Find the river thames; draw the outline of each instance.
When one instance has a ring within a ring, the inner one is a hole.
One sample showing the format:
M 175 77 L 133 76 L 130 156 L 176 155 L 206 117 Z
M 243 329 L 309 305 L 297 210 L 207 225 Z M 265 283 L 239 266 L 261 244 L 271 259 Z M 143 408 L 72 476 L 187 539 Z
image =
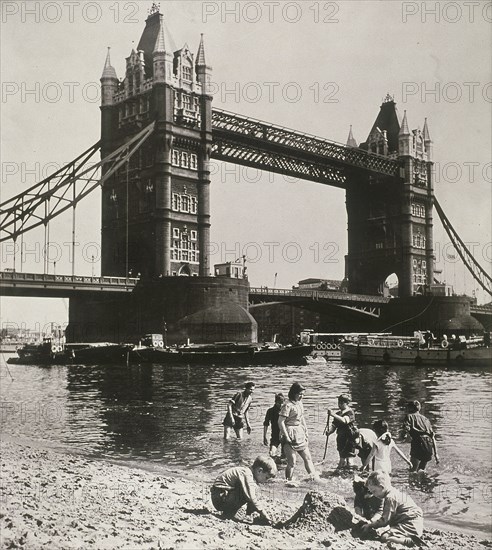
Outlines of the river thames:
M 263 445 L 263 421 L 267 408 L 273 405 L 275 393 L 281 391 L 286 395 L 291 384 L 297 380 L 307 387 L 304 403 L 313 460 L 318 463 L 322 459 L 326 440 L 323 434 L 327 407 L 335 408 L 339 393 L 348 393 L 352 398 L 358 427 L 370 427 L 374 420 L 384 417 L 396 437 L 402 422 L 405 401 L 417 399 L 422 401 L 424 414 L 431 420 L 436 432 L 441 462 L 438 466 L 432 461 L 425 474 L 410 474 L 404 462 L 394 453 L 392 457 L 394 483 L 410 493 L 423 509 L 426 522 L 442 528 L 490 534 L 491 476 L 491 371 L 486 369 L 455 370 L 438 368 L 351 366 L 336 362 L 313 366 L 198 367 L 149 365 L 125 367 L 54 366 L 48 367 L 5 365 L 5 354 L 0 364 L 1 384 L 2 434 L 36 442 L 40 445 L 157 471 L 169 471 L 199 480 L 209 481 L 220 471 L 240 461 L 251 462 L 256 455 L 267 450 Z M 257 384 L 250 415 L 253 432 L 242 441 L 224 441 L 222 423 L 228 399 L 250 379 Z M 351 500 L 351 479 L 331 475 L 338 459 L 333 435 L 328 446 L 327 461 L 318 467 L 327 489 L 335 491 Z M 301 461 L 295 468 L 302 492 L 305 473 Z M 408 456 L 409 442 L 398 444 Z

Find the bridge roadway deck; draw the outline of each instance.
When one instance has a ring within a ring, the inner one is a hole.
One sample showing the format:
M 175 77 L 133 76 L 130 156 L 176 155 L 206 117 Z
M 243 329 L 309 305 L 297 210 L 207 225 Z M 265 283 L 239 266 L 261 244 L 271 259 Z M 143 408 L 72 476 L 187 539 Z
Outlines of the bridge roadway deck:
M 380 306 L 389 302 L 392 298 L 380 296 L 353 294 L 345 292 L 339 292 L 319 290 L 297 289 L 274 289 L 266 287 L 254 288 L 256 287 L 250 287 L 250 300 L 257 302 L 265 301 L 299 299 L 307 299 L 315 301 L 328 300 L 332 302 L 353 303 L 365 304 L 369 305 Z
M 132 292 L 139 280 L 138 278 L 78 276 L 0 271 L 0 296 L 35 297 L 69 297 L 90 292 L 103 293 L 125 293 Z M 249 295 L 251 303 L 257 303 L 279 301 L 300 301 L 304 300 L 321 301 L 327 301 L 350 307 L 358 306 L 362 309 L 379 309 L 392 299 L 387 297 L 318 290 L 288 289 L 276 289 L 265 287 L 251 287 Z M 492 305 L 471 305 L 471 313 L 480 314 L 486 316 L 492 316 Z
M 48 297 L 69 297 L 88 292 L 106 293 L 125 292 L 131 292 L 135 287 L 139 279 L 135 278 L 113 277 L 96 277 L 29 273 L 7 272 L 0 272 L 0 295 L 5 296 Z
M 279 301 L 303 301 L 308 300 L 318 302 L 324 301 L 360 310 L 370 314 L 379 313 L 382 307 L 394 298 L 387 297 L 328 291 L 296 289 L 274 289 L 266 287 L 261 287 L 257 288 L 251 287 L 249 295 L 251 303 L 255 304 Z M 470 304 L 470 314 L 487 318 L 492 317 L 492 304 L 478 305 Z

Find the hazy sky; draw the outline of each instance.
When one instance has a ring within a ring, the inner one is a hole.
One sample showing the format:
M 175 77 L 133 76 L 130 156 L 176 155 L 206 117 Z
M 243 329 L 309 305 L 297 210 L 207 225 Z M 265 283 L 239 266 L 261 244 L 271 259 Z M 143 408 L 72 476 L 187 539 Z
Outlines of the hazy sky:
M 309 2 L 203 2 L 197 1 L 161 2 L 161 8 L 177 47 L 187 44 L 196 52 L 202 31 L 205 35 L 207 62 L 213 66 L 214 106 L 345 143 L 351 123 L 356 141 L 365 141 L 386 93 L 393 94 L 401 115 L 406 108 L 411 129 L 421 127 L 427 116 L 436 164 L 435 194 L 463 240 L 474 245 L 475 256 L 489 272 L 492 258 L 491 237 L 491 32 L 492 9 L 490 3 L 369 1 Z M 100 135 L 99 86 L 107 46 L 111 46 L 111 59 L 119 77 L 124 77 L 125 58 L 138 43 L 151 2 L 3 2 L 2 7 L 1 57 L 2 71 L 1 131 L 1 201 L 24 190 L 95 143 Z M 328 187 L 215 162 L 212 183 L 212 240 L 218 252 L 211 261 L 226 261 L 246 252 L 251 284 L 273 286 L 277 274 L 276 288 L 287 288 L 306 277 L 343 278 L 347 242 L 344 191 Z M 96 193 L 78 207 L 76 273 L 99 273 L 97 244 L 100 240 L 100 196 Z M 3 299 L 1 322 L 65 320 L 67 304 L 62 301 Z M 461 292 L 478 288 L 460 265 L 442 261 L 449 240 L 435 215 L 436 266 L 443 268 L 446 279 Z M 58 241 L 56 273 L 71 273 L 67 243 L 71 241 L 71 217 L 52 222 L 51 231 Z M 42 272 L 43 231 L 24 237 L 30 251 L 22 270 Z M 11 248 L 2 247 L 2 267 L 13 267 Z M 479 291 L 479 301 L 485 301 L 485 293 Z

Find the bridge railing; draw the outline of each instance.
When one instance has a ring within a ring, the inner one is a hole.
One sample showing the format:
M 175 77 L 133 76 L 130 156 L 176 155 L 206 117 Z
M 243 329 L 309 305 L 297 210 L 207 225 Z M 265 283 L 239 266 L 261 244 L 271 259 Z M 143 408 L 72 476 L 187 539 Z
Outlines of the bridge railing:
M 343 292 L 316 290 L 288 289 L 274 289 L 266 287 L 250 287 L 250 294 L 269 296 L 288 297 L 296 297 L 309 298 L 315 300 L 326 299 L 361 302 L 384 303 L 388 303 L 391 298 L 380 296 L 354 294 Z
M 106 286 L 136 286 L 139 280 L 138 278 L 102 276 L 103 277 L 61 275 L 51 274 L 29 273 L 10 272 L 2 271 L 0 274 L 0 281 L 25 282 L 48 283 L 101 285 Z
M 491 314 L 492 312 L 492 305 L 488 304 L 479 305 L 473 304 L 469 307 L 472 312 L 479 313 Z

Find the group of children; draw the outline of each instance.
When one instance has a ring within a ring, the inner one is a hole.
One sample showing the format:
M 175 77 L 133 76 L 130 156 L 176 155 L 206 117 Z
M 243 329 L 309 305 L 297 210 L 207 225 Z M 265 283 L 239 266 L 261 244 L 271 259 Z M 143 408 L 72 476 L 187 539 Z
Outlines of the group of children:
M 366 428 L 358 429 L 355 424 L 355 413 L 350 407 L 350 401 L 347 395 L 341 394 L 338 399 L 339 410 L 335 412 L 328 408 L 328 429 L 330 416 L 333 418 L 333 424 L 327 431 L 327 438 L 332 433 L 337 432 L 337 448 L 339 455 L 338 468 L 354 468 L 354 459 L 357 453 L 362 462 L 362 469 L 381 470 L 391 474 L 392 468 L 390 456 L 393 448 L 406 461 L 412 471 L 425 470 L 427 464 L 433 456 L 439 464 L 435 435 L 430 421 L 420 413 L 421 406 L 418 401 L 407 402 L 407 411 L 400 434 L 403 439 L 410 435 L 411 440 L 410 459 L 400 450 L 390 432 L 388 424 L 385 420 L 377 420 L 372 424 L 372 429 Z
M 410 459 L 399 449 L 389 431 L 387 421 L 377 420 L 370 429 L 366 428 L 357 429 L 355 425 L 355 412 L 351 409 L 349 397 L 343 394 L 338 397 L 338 411 L 328 409 L 327 438 L 333 433 L 337 432 L 337 448 L 340 458 L 338 468 L 354 468 L 353 461 L 357 451 L 362 463 L 362 469 L 373 469 L 363 485 L 366 499 L 371 498 L 379 504 L 368 514 L 368 506 L 363 513 L 356 507 L 356 512 L 360 512 L 360 527 L 363 534 L 377 528 L 390 526 L 380 537 L 382 541 L 411 545 L 422 534 L 423 526 L 422 511 L 409 496 L 392 487 L 390 476 L 392 470 L 390 456 L 392 448 L 408 463 L 412 471 L 423 470 L 433 455 L 438 464 L 439 460 L 434 432 L 428 419 L 420 413 L 420 404 L 417 400 L 408 403 L 401 435 L 411 437 Z M 263 426 L 263 444 L 270 447 L 270 456 L 258 456 L 251 467 L 240 466 L 228 469 L 216 479 L 211 489 L 212 503 L 217 510 L 222 511 L 225 517 L 234 517 L 246 503 L 246 514 L 257 512 L 259 522 L 271 524 L 272 520 L 256 499 L 256 483 L 263 483 L 277 475 L 277 467 L 273 456 L 287 459 L 286 480 L 291 483 L 297 455 L 301 457 L 307 472 L 312 479 L 318 479 L 308 445 L 308 434 L 302 400 L 306 388 L 296 381 L 290 388 L 287 400 L 281 393 L 275 395 L 275 405 L 267 410 Z M 228 438 L 232 429 L 238 438 L 242 438 L 244 426 L 250 434 L 251 429 L 248 416 L 255 384 L 248 381 L 243 391 L 236 393 L 229 402 L 224 423 L 224 438 Z M 268 443 L 267 435 L 271 426 L 271 437 Z M 333 423 L 329 427 L 330 417 Z

